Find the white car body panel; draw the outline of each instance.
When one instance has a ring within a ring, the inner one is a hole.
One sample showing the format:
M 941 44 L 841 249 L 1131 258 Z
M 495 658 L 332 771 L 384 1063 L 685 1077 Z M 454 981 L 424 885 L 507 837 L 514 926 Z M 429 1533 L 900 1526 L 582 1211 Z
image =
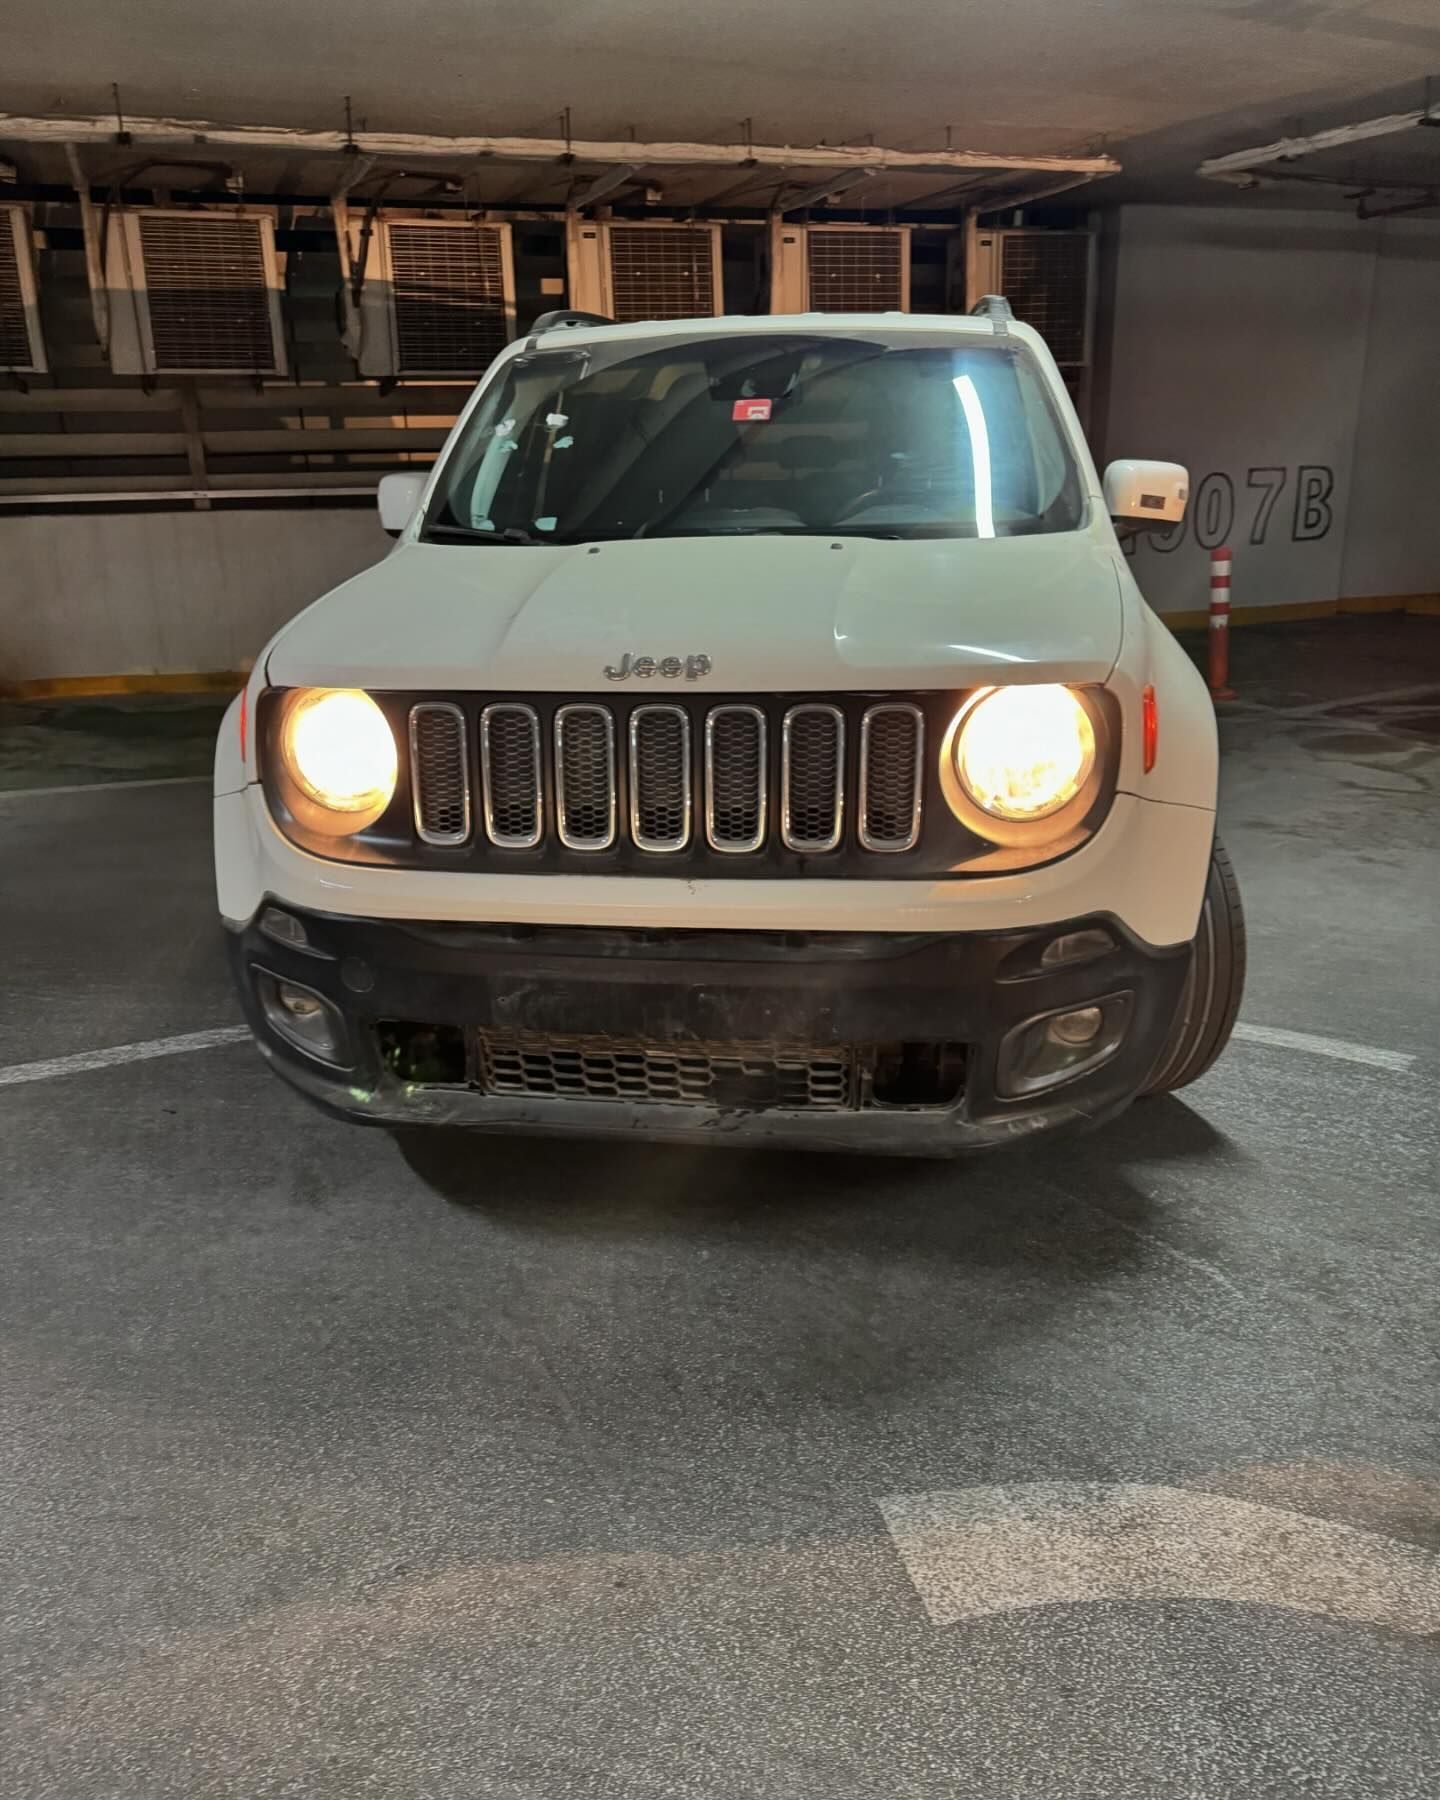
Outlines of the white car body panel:
M 1143 941 L 1157 948 L 1188 941 L 1195 932 L 1214 827 L 1213 814 L 1198 808 L 1159 804 L 1119 793 L 1101 830 L 1077 851 L 1043 867 L 1012 873 L 941 880 L 731 880 L 595 875 L 522 875 L 383 868 L 317 858 L 289 842 L 271 820 L 261 790 L 254 785 L 216 800 L 216 856 L 220 911 L 232 923 L 249 919 L 268 894 L 319 912 L 372 918 L 717 929 L 907 932 L 1007 930 L 1095 913 L 1112 913 Z
M 1031 347 L 1069 435 L 1089 504 L 1089 524 L 1074 532 L 1008 538 L 911 540 L 768 536 L 620 541 L 591 546 L 460 546 L 417 542 L 422 507 L 387 557 L 311 605 L 271 640 L 248 686 L 249 718 L 263 685 L 327 685 L 379 690 L 665 694 L 964 689 L 1016 680 L 1108 684 L 1124 717 L 1114 812 L 1090 843 L 1059 862 L 1031 872 L 932 882 L 788 882 L 498 875 L 366 867 L 318 859 L 290 844 L 268 819 L 252 762 L 239 763 L 237 720 L 227 719 L 216 761 L 216 794 L 235 798 L 215 813 L 222 914 L 246 919 L 267 892 L 322 909 L 391 918 L 424 917 L 774 928 L 985 929 L 1109 910 L 1152 945 L 1174 944 L 1193 934 L 1205 880 L 1217 785 L 1213 712 L 1199 674 L 1141 597 L 1102 506 L 1101 485 L 1064 387 L 1038 334 L 1015 322 L 1008 331 Z M 826 315 L 826 331 L 989 340 L 994 328 L 986 318 Z M 607 681 L 603 671 L 624 656 L 708 656 L 712 672 L 699 678 Z M 620 337 L 638 344 L 696 332 L 697 321 L 566 330 L 565 347 Z M 699 321 L 706 334 L 816 330 L 815 316 Z M 1159 754 L 1154 770 L 1143 770 L 1139 708 L 1147 684 L 1160 696 Z M 455 427 L 454 444 L 486 384 L 482 382 Z M 514 343 L 486 378 L 525 347 Z
M 1122 598 L 1108 523 L 1103 530 L 1014 539 L 889 541 L 768 536 L 666 539 L 554 548 L 409 544 L 335 591 L 284 632 L 267 658 L 270 683 L 404 690 L 605 691 L 604 669 L 628 651 L 636 656 L 707 655 L 713 668 L 698 685 L 715 693 L 964 688 L 1017 678 L 1103 683 L 1116 662 L 1122 639 Z M 627 684 L 662 691 L 681 684 L 658 677 Z

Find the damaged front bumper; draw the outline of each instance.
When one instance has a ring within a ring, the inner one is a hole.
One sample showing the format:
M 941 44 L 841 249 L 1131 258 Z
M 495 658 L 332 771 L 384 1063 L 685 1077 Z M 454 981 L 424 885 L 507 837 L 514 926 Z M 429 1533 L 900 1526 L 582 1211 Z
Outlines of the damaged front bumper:
M 256 1041 L 275 1069 L 312 1100 L 355 1121 L 393 1125 L 433 1124 L 548 1134 L 643 1137 L 694 1144 L 727 1142 L 936 1155 L 1021 1140 L 1043 1130 L 1102 1122 L 1124 1108 L 1154 1068 L 1181 996 L 1190 948 L 1152 949 L 1107 917 L 1002 933 L 750 932 L 374 921 L 308 912 L 271 902 L 227 938 L 233 971 Z

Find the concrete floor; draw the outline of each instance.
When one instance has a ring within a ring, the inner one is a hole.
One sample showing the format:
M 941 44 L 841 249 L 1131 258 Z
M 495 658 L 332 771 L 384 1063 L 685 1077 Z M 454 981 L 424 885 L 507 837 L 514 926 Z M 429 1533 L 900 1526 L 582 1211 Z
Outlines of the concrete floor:
M 1440 961 L 1435 948 L 1440 861 L 1440 624 L 1376 619 L 1237 636 L 1246 703 L 1226 714 L 1224 822 L 1253 920 L 1249 1024 L 1343 1040 L 1337 1052 L 1244 1040 L 1185 1098 L 1142 1104 L 1102 1135 L 952 1167 L 479 1139 L 406 1144 L 329 1122 L 289 1095 L 244 1044 L 3 1085 L 14 1065 L 234 1022 L 210 909 L 206 792 L 192 785 L 0 797 L 0 1141 L 5 1144 L 0 1493 L 5 1800 L 703 1797 L 707 1800 L 1228 1800 L 1228 1796 L 1430 1800 L 1440 1789 Z

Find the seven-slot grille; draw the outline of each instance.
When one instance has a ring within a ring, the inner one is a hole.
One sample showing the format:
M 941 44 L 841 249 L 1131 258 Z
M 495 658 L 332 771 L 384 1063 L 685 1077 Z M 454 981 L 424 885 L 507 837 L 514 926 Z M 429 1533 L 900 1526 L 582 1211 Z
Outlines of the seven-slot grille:
M 859 713 L 858 760 L 849 744 L 845 712 L 831 701 L 803 701 L 775 714 L 779 739 L 778 820 L 771 817 L 771 729 L 764 706 L 732 701 L 693 711 L 676 704 L 641 704 L 620 715 L 603 703 L 577 702 L 559 705 L 548 728 L 535 705 L 506 701 L 486 705 L 479 714 L 479 804 L 470 804 L 474 770 L 465 713 L 451 702 L 420 702 L 409 713 L 416 831 L 426 844 L 459 845 L 474 835 L 501 849 L 533 849 L 552 837 L 570 851 L 599 852 L 614 847 L 623 833 L 643 853 L 678 854 L 700 840 L 714 853 L 741 856 L 762 852 L 776 839 L 793 853 L 824 854 L 841 848 L 851 827 L 862 850 L 882 854 L 909 851 L 919 840 L 924 782 L 925 715 L 910 701 L 879 701 Z M 854 802 L 847 787 L 847 764 L 859 780 Z

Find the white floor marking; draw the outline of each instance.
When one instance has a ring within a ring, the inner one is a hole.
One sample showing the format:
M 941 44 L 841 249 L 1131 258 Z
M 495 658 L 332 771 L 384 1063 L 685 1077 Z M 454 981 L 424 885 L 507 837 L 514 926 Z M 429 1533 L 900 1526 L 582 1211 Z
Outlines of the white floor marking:
M 112 791 L 119 789 L 143 789 L 207 783 L 213 779 L 208 773 L 186 777 L 150 778 L 32 788 L 17 788 L 0 790 L 0 802 L 28 798 L 44 798 Z
M 43 1081 L 56 1077 L 207 1049 L 248 1039 L 251 1034 L 248 1026 L 240 1025 L 200 1031 L 171 1037 L 139 1042 L 0 1068 L 0 1087 Z
M 1410 1543 L 1283 1508 L 1159 1485 L 1042 1482 L 891 1496 L 879 1502 L 891 1535 L 932 1622 L 938 1627 L 1000 1613 L 1056 1604 L 1145 1599 L 1226 1600 L 1284 1608 L 1426 1635 L 1440 1629 L 1440 1555 Z
M 1409 1072 L 1416 1060 L 1415 1055 L 1329 1037 L 1263 1026 L 1241 1021 L 1234 1026 L 1235 1039 L 1282 1049 L 1298 1050 L 1341 1060 L 1365 1064 L 1401 1073 Z

